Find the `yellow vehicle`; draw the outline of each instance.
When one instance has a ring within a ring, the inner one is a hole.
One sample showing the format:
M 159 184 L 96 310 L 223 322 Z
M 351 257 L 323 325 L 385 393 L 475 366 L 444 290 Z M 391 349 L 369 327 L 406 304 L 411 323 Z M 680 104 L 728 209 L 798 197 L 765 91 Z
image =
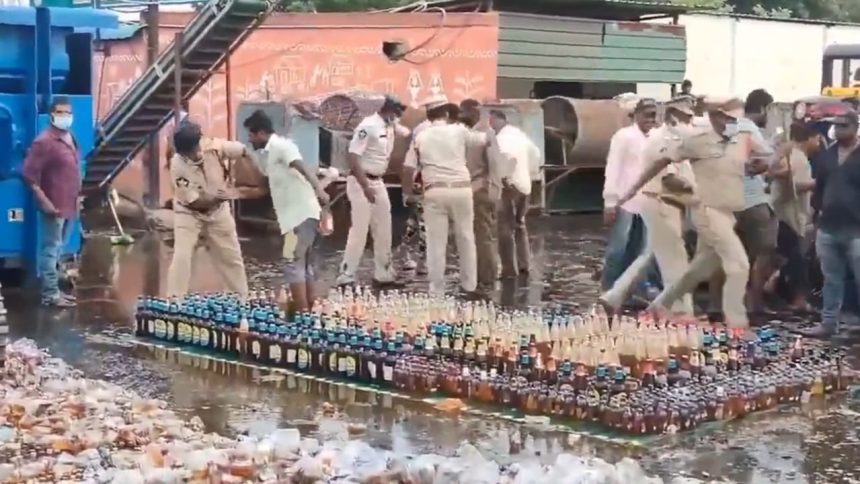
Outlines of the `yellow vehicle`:
M 822 85 L 822 95 L 845 99 L 851 98 L 860 100 L 860 44 L 835 44 L 825 48 L 823 56 Z

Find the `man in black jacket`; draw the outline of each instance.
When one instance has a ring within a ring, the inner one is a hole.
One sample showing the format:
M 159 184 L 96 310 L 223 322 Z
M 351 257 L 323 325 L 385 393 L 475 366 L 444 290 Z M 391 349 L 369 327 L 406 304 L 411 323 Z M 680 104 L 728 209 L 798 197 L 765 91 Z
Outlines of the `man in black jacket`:
M 860 274 L 860 141 L 858 137 L 858 115 L 853 111 L 834 119 L 836 143 L 823 153 L 816 168 L 816 184 L 812 200 L 817 219 L 816 249 L 820 262 L 824 281 L 822 291 L 823 300 L 821 324 L 804 333 L 810 336 L 827 338 L 835 335 L 838 330 L 845 291 L 845 286 L 849 268 L 857 279 Z

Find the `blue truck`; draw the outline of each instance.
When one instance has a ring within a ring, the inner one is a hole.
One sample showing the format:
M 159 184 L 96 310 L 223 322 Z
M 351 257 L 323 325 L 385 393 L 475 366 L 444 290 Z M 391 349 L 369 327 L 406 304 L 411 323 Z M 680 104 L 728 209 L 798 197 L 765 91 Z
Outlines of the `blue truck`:
M 35 261 L 41 238 L 39 221 L 34 199 L 21 174 L 24 159 L 33 139 L 48 125 L 51 100 L 56 96 L 66 96 L 71 102 L 76 117 L 72 130 L 83 154 L 89 153 L 95 142 L 95 132 L 93 80 L 93 32 L 101 28 L 117 28 L 118 22 L 115 14 L 88 8 L 63 8 L 3 6 L 0 10 L 0 125 L 0 268 L 37 268 Z M 81 244 L 81 229 L 78 221 L 66 249 L 66 255 L 78 254 Z M 82 175 L 87 171 L 86 160 L 81 160 Z

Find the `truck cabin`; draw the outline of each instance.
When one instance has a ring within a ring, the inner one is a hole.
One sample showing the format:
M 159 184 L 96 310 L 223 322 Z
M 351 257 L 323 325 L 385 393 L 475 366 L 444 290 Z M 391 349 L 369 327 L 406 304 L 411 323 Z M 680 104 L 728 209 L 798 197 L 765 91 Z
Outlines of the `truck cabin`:
M 822 95 L 831 96 L 846 99 L 860 99 L 860 44 L 835 44 L 825 48 L 823 56 L 822 75 Z

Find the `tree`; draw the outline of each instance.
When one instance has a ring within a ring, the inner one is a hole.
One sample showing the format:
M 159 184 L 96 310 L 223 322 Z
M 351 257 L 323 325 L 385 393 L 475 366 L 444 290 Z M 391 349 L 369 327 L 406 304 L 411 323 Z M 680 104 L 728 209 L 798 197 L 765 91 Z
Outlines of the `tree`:
M 711 9 L 715 10 L 784 18 L 796 18 L 855 22 L 860 22 L 860 1 L 856 0 L 672 0 L 676 3 L 694 9 Z

